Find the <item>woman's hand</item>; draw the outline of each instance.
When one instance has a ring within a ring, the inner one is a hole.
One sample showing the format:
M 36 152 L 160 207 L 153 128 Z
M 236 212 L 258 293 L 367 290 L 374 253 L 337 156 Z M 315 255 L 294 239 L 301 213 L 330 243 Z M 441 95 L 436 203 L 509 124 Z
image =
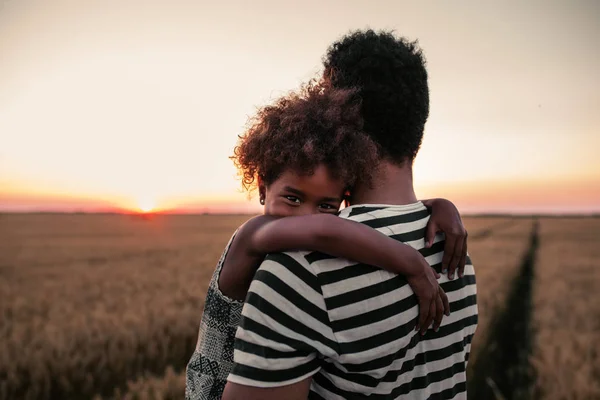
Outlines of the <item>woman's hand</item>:
M 444 253 L 442 261 L 442 273 L 448 273 L 449 279 L 454 279 L 454 274 L 458 269 L 458 276 L 463 277 L 467 253 L 467 238 L 468 234 L 462 222 L 459 212 L 451 201 L 443 199 L 423 200 L 424 205 L 431 210 L 431 216 L 427 226 L 426 235 L 426 247 L 431 247 L 436 234 L 442 231 L 445 235 Z
M 412 275 L 407 275 L 407 280 L 413 291 L 417 296 L 419 304 L 419 318 L 415 330 L 420 330 L 421 335 L 424 335 L 433 321 L 433 329 L 437 331 L 441 323 L 444 314 L 450 316 L 450 310 L 447 296 L 436 280 L 440 275 L 427 263 L 425 259 L 421 256 L 419 260 L 414 260 L 421 265 L 420 272 Z

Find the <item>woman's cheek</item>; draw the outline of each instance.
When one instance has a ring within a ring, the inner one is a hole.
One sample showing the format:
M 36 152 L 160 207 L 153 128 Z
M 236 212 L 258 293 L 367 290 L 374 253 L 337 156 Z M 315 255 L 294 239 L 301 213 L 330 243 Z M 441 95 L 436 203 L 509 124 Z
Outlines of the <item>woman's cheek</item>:
M 280 217 L 284 217 L 291 216 L 295 215 L 294 210 L 295 208 L 283 203 L 284 202 L 274 202 L 271 206 L 269 212 L 269 214 L 274 215 Z

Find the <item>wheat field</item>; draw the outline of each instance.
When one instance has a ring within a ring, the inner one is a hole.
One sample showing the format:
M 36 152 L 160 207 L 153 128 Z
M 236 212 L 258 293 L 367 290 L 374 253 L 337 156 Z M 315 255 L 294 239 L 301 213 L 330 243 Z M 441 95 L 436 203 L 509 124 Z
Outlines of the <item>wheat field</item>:
M 248 217 L 177 216 L 156 218 L 149 220 L 121 215 L 2 215 L 0 222 L 0 288 L 2 324 L 0 328 L 0 377 L 0 399 L 43 399 L 90 398 L 96 394 L 108 395 L 131 379 L 150 374 L 162 375 L 169 364 L 180 370 L 193 350 L 206 288 L 213 266 L 234 228 Z
M 95 215 L 1 214 L 0 224 L 0 399 L 182 399 L 184 387 L 184 368 L 194 347 L 206 289 L 217 260 L 231 234 L 249 216 L 163 216 Z M 596 271 L 600 255 L 597 244 L 600 233 L 600 219 L 540 219 L 539 246 L 536 258 L 531 325 L 534 337 L 529 366 L 535 371 L 535 380 L 529 391 L 533 399 L 588 399 L 599 394 L 600 369 L 598 353 L 592 343 L 600 343 L 599 307 L 600 272 Z M 520 278 L 520 265 L 529 250 L 534 218 L 477 217 L 464 219 L 470 234 L 469 251 L 476 267 L 480 318 L 469 364 L 469 376 L 476 376 L 487 348 L 495 346 L 498 315 L 505 315 L 510 289 Z M 496 393 L 502 398 L 501 388 Z
M 532 359 L 537 375 L 535 390 L 535 397 L 553 400 L 573 399 L 577 400 L 600 399 L 600 220 L 565 219 L 543 220 L 540 225 L 540 248 L 537 259 L 537 267 L 533 295 L 534 317 L 533 326 L 535 337 Z

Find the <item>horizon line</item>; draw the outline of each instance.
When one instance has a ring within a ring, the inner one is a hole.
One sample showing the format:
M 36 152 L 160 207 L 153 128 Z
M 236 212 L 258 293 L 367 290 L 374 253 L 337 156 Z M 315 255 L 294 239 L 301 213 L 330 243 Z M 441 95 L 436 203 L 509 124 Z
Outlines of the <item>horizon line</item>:
M 166 211 L 146 212 L 130 211 L 126 210 L 118 211 L 55 211 L 45 210 L 37 211 L 33 210 L 27 211 L 8 211 L 0 210 L 0 215 L 112 215 L 135 216 L 145 217 L 164 216 L 205 216 L 209 215 L 216 216 L 249 216 L 258 215 L 261 213 L 220 211 Z M 528 212 L 467 212 L 461 213 L 461 216 L 468 217 L 511 217 L 526 218 L 530 217 L 535 218 L 561 218 L 570 217 L 593 218 L 600 218 L 600 211 L 588 212 L 575 211 L 573 212 L 566 212 L 562 211 L 557 213 L 547 212 L 534 213 Z

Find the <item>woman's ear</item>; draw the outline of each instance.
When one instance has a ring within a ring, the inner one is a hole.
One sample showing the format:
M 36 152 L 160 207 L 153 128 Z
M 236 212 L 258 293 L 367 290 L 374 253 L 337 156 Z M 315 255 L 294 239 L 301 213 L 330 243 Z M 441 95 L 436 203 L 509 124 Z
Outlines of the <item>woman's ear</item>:
M 350 189 L 346 189 L 343 196 L 343 201 L 344 207 L 349 207 L 351 204 L 351 194 Z
M 257 179 L 257 183 L 259 194 L 259 199 L 260 203 L 264 205 L 266 194 L 266 188 L 263 179 L 259 176 Z

